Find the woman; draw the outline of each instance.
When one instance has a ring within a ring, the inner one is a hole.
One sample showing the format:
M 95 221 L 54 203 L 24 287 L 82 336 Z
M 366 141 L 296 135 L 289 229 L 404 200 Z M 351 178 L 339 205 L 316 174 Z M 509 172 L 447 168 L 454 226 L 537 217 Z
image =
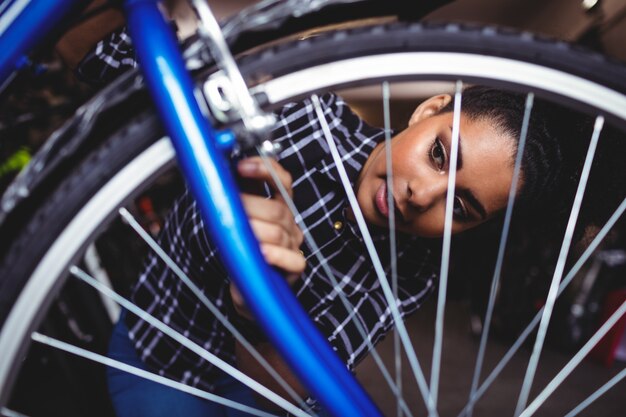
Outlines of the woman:
M 284 186 L 292 195 L 301 215 L 295 220 L 274 188 L 269 172 L 257 156 L 238 163 L 238 173 L 245 181 L 271 184 L 264 194 L 244 193 L 241 197 L 267 262 L 283 271 L 303 306 L 342 360 L 352 369 L 366 354 L 369 346 L 356 328 L 356 320 L 363 324 L 374 345 L 393 327 L 393 321 L 363 244 L 320 127 L 312 102 L 308 100 L 282 108 L 273 135 L 282 148 L 274 165 Z M 429 249 L 428 239 L 440 237 L 443 232 L 453 113 L 450 95 L 443 94 L 432 97 L 417 107 L 407 128 L 392 138 L 393 188 L 398 233 L 399 309 L 403 316 L 415 311 L 436 287 L 435 258 Z M 524 96 L 483 87 L 472 87 L 464 90 L 460 128 L 460 141 L 452 232 L 459 233 L 498 217 L 506 207 L 524 109 Z M 191 196 L 186 192 L 177 202 L 160 237 L 161 246 L 229 320 L 239 328 L 300 395 L 306 397 L 306 393 L 256 327 L 242 299 L 216 257 L 216 251 L 205 234 L 202 221 Z M 281 393 L 277 386 L 213 316 L 157 257 L 152 255 L 133 290 L 133 302 L 211 352 Z M 339 97 L 329 94 L 320 98 L 325 116 L 341 154 L 360 206 L 384 265 L 388 265 L 387 194 L 383 130 L 366 125 Z M 131 314 L 125 314 L 116 327 L 110 349 L 111 357 L 249 405 L 258 405 L 250 390 Z M 109 388 L 119 416 L 160 415 L 239 415 L 238 412 L 115 370 L 109 370 Z M 550 131 L 546 110 L 533 113 L 517 195 L 518 204 L 532 210 L 554 192 L 560 176 L 561 150 L 557 139 Z M 320 253 L 333 272 L 338 285 L 326 276 L 315 251 Z M 311 234 L 320 248 L 313 249 L 302 244 L 302 233 Z M 347 310 L 338 294 L 345 296 L 352 307 Z

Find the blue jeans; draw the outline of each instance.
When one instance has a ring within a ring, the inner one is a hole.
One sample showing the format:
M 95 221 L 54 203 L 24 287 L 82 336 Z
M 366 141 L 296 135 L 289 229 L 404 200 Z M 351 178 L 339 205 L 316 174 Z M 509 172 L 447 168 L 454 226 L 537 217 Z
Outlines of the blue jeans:
M 107 379 L 109 391 L 117 416 L 122 417 L 238 417 L 250 416 L 250 414 L 206 400 L 114 368 L 107 368 Z M 139 358 L 128 336 L 128 330 L 124 322 L 125 313 L 124 311 L 114 329 L 109 346 L 109 357 L 125 363 L 145 370 L 146 366 Z M 250 389 L 230 376 L 223 374 L 216 382 L 215 394 L 255 408 L 259 408 Z

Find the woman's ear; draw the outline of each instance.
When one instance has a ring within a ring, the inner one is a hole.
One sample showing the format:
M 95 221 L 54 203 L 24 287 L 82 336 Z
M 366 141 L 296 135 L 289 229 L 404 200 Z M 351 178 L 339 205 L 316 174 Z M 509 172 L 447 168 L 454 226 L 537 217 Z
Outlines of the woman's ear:
M 413 113 L 409 121 L 409 126 L 415 123 L 432 116 L 436 114 L 449 103 L 452 99 L 451 95 L 447 94 L 439 94 L 441 95 L 434 96 L 421 103 L 416 109 Z

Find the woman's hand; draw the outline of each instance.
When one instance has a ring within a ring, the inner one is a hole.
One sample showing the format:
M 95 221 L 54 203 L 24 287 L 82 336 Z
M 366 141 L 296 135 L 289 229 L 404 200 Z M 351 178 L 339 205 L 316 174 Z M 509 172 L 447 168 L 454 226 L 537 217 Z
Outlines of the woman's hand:
M 305 258 L 299 248 L 303 241 L 303 235 L 300 229 L 296 224 L 291 212 L 281 196 L 268 170 L 260 157 L 252 157 L 247 159 L 240 161 L 237 167 L 240 177 L 250 184 L 262 187 L 264 182 L 268 184 L 276 191 L 271 199 L 251 193 L 242 193 L 241 197 L 253 231 L 260 244 L 261 251 L 269 264 L 283 271 L 287 281 L 291 286 L 304 271 L 306 264 Z M 239 314 L 248 319 L 253 319 L 239 291 L 233 283 L 230 284 L 230 291 L 234 307 Z M 292 195 L 292 181 L 291 176 L 278 162 L 271 160 L 272 165 L 280 181 L 291 197 Z

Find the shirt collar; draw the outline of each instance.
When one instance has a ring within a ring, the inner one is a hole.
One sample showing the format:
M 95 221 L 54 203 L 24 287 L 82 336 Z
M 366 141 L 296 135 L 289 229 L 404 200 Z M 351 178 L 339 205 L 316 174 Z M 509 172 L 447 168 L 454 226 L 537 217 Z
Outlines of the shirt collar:
M 364 122 L 361 118 L 354 114 L 341 98 L 337 98 L 326 105 L 325 116 L 332 136 L 344 166 L 351 185 L 354 187 L 361 171 L 371 153 L 378 144 L 384 141 L 385 137 L 384 129 L 371 126 Z M 321 134 L 317 139 L 320 145 L 325 151 L 325 155 L 320 160 L 316 167 L 318 172 L 334 182 L 341 182 L 338 170 L 321 127 L 317 121 Z

